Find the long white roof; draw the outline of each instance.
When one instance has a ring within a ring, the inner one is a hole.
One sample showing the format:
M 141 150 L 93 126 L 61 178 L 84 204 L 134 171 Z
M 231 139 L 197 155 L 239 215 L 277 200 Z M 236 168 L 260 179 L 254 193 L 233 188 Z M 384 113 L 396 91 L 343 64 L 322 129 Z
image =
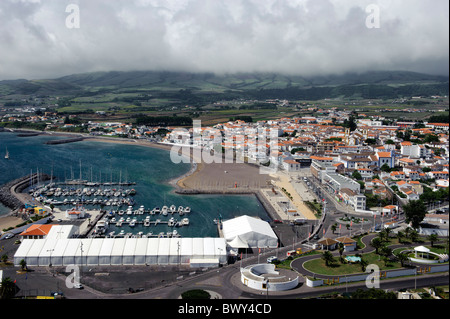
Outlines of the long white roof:
M 87 238 L 83 239 L 75 238 L 58 239 L 54 238 L 46 239 L 25 239 L 14 255 L 15 264 L 18 264 L 22 258 L 41 257 L 53 257 L 51 258 L 67 257 L 69 261 L 74 262 L 70 257 L 76 257 L 75 262 L 82 256 L 83 258 L 92 257 L 109 256 L 113 257 L 138 256 L 185 256 L 189 258 L 210 258 L 210 256 L 222 257 L 221 260 L 226 261 L 226 242 L 224 238 L 118 238 L 114 239 L 110 238 Z

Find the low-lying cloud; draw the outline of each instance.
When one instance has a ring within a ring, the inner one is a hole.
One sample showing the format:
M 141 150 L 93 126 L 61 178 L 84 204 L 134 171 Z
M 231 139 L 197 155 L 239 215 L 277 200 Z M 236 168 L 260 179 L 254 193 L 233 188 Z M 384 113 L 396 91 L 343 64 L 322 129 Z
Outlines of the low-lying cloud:
M 32 78 L 50 78 L 75 73 L 95 71 L 158 70 L 225 73 L 248 72 L 274 72 L 303 75 L 321 75 L 374 70 L 404 70 L 448 75 L 449 45 L 449 4 L 448 0 L 207 0 L 3 0 L 0 3 L 0 79 Z M 66 13 L 66 7 L 73 3 L 79 7 L 79 28 L 68 28 L 65 21 L 71 13 Z M 366 21 L 371 13 L 365 10 L 372 3 L 379 9 L 379 28 L 368 28 Z

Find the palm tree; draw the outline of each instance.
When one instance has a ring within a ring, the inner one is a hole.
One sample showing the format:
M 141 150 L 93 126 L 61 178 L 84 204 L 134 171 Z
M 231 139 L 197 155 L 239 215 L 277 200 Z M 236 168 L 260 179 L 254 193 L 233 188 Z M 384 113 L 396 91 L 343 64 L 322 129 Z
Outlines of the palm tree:
M 382 241 L 379 237 L 374 237 L 376 238 L 373 238 L 370 244 L 371 244 L 371 246 L 375 248 L 376 252 L 377 255 L 378 253 L 379 248 L 382 248 L 384 245 Z
M 327 251 L 325 251 L 322 255 L 322 259 L 324 260 L 327 267 L 334 263 L 334 261 L 335 261 L 333 256 L 331 252 Z
M 397 236 L 399 243 L 403 243 L 403 239 L 405 236 L 405 234 L 403 233 L 404 232 L 398 231 Z
M 340 259 L 342 263 L 342 255 L 344 251 L 344 247 L 345 248 L 343 243 L 340 242 L 338 245 L 338 250 L 340 255 Z
M 400 262 L 402 267 L 404 267 L 404 262 L 408 260 L 408 258 L 407 254 L 403 253 L 398 253 L 400 254 L 397 254 L 396 258 L 397 256 L 397 258 Z
M 430 234 L 427 238 L 431 243 L 432 248 L 434 243 L 435 242 L 439 239 L 438 238 L 436 234 Z
M 3 254 L 1 257 L 1 261 L 4 263 L 6 263 L 8 260 L 8 255 L 7 254 Z
M 392 229 L 388 227 L 384 229 L 385 233 L 386 240 L 389 241 L 390 234 L 392 233 Z
M 419 235 L 417 231 L 413 229 L 410 233 L 410 235 L 409 236 L 412 242 L 417 242 Z
M 392 249 L 386 246 L 384 246 L 383 248 L 382 246 L 381 252 L 384 256 L 389 257 L 391 254 L 392 256 Z
M 367 261 L 363 259 L 361 259 L 360 263 L 362 271 L 365 272 L 366 270 L 367 264 L 368 266 L 368 261 Z
M 3 299 L 8 299 L 14 297 L 15 293 L 15 288 L 16 290 L 15 284 L 11 279 L 10 277 L 6 277 L 2 279 L 0 286 L 0 298 Z
M 334 234 L 337 228 L 337 224 L 333 224 L 331 227 L 332 233 Z
M 412 228 L 408 226 L 408 227 L 405 228 L 405 235 L 408 239 L 410 234 L 410 233 L 412 229 Z
M 22 270 L 26 270 L 27 268 L 27 264 L 25 260 L 23 259 L 19 262 L 19 266 L 20 265 Z

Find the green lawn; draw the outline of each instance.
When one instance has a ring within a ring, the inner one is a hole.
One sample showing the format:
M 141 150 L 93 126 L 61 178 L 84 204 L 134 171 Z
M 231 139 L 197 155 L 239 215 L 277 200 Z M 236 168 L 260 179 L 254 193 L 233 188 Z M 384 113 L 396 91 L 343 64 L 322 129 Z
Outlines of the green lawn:
M 363 273 L 361 266 L 358 262 L 353 264 L 349 263 L 342 264 L 339 260 L 339 257 L 335 258 L 335 263 L 331 266 L 326 267 L 324 259 L 320 258 L 314 259 L 309 261 L 304 264 L 305 269 L 313 272 L 319 275 L 325 275 L 336 276 L 354 274 L 359 273 Z M 400 262 L 389 262 L 386 266 L 382 258 L 374 253 L 370 253 L 368 254 L 363 254 L 362 259 L 367 261 L 369 265 L 370 264 L 377 264 L 381 271 L 390 270 L 401 268 Z

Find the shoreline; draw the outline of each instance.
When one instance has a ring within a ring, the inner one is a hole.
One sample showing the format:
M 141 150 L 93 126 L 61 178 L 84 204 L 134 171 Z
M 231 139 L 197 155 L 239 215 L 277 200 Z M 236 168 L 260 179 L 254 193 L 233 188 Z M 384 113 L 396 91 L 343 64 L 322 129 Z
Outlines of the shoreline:
M 260 174 L 259 167 L 253 164 L 237 161 L 236 160 L 231 163 L 224 163 L 224 157 L 216 157 L 216 162 L 210 163 L 205 163 L 200 155 L 195 148 L 188 146 L 182 146 L 176 145 L 179 151 L 189 149 L 189 162 L 191 166 L 190 170 L 184 174 L 166 181 L 170 185 L 174 188 L 173 192 L 182 195 L 207 194 L 226 195 L 251 195 L 255 196 L 266 212 L 268 216 L 274 219 L 284 219 L 267 199 L 261 191 L 267 188 L 271 185 L 271 180 L 280 178 L 270 175 L 266 175 Z M 60 132 L 39 132 L 44 135 L 73 136 L 80 136 L 84 137 L 84 141 L 109 143 L 131 145 L 147 147 L 171 151 L 174 145 L 152 142 L 142 139 L 127 139 L 111 137 L 87 136 L 84 134 Z M 181 152 L 181 155 L 188 155 L 187 152 Z M 0 215 L 0 226 L 2 217 Z

